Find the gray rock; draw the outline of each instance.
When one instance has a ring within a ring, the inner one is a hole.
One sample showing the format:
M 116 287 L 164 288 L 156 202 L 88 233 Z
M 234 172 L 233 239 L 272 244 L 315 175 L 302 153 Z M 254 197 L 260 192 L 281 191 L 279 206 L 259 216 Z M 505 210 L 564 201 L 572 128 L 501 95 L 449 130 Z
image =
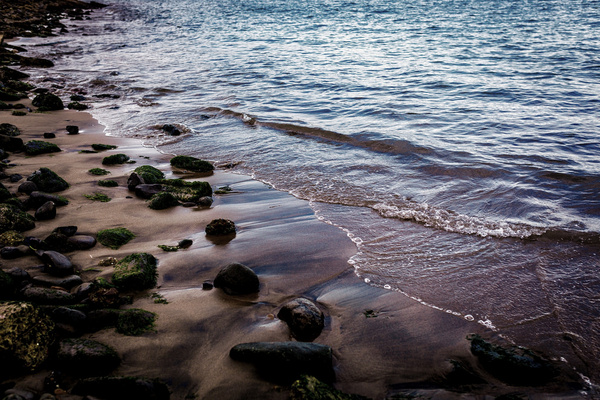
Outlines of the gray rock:
M 24 245 L 16 246 L 17 247 L 9 246 L 4 247 L 0 251 L 0 257 L 7 260 L 16 259 L 25 256 L 29 254 L 29 247 Z
M 149 199 L 156 194 L 157 194 L 163 191 L 163 186 L 160 184 L 140 184 L 135 187 L 135 192 L 136 196 L 137 196 L 144 199 Z
M 111 347 L 96 341 L 88 339 L 65 339 L 59 343 L 56 358 L 58 365 L 66 370 L 83 376 L 104 375 L 118 367 L 121 361 L 115 350 Z
M 285 304 L 278 313 L 278 318 L 287 323 L 293 337 L 300 341 L 312 341 L 319 336 L 324 326 L 324 316 L 321 310 L 314 303 L 307 299 L 303 298 L 297 298 Z
M 38 191 L 34 191 L 30 193 L 29 197 L 26 202 L 27 207 L 32 209 L 38 208 L 42 205 L 48 201 L 54 202 L 56 206 L 63 206 L 68 204 L 68 201 L 60 196 Z
M 205 207 L 211 207 L 211 206 L 213 203 L 213 198 L 209 196 L 202 196 L 198 201 L 198 206 Z
M 24 300 L 38 304 L 55 305 L 63 305 L 72 304 L 75 300 L 74 296 L 67 292 L 60 290 L 48 288 L 36 287 L 29 285 L 20 292 Z
M 55 251 L 46 251 L 42 253 L 41 258 L 45 265 L 45 272 L 55 276 L 63 276 L 72 275 L 74 271 L 74 267 L 69 258 L 62 254 Z
M 28 195 L 32 193 L 33 192 L 38 190 L 37 186 L 34 182 L 28 181 L 24 181 L 26 182 L 21 183 L 18 188 L 18 192 L 28 194 Z
M 232 295 L 241 295 L 259 292 L 259 281 L 258 277 L 254 271 L 245 265 L 237 263 L 232 263 L 222 268 L 219 272 L 214 280 L 214 285 L 216 288 L 220 288 L 226 293 Z
M 96 240 L 94 237 L 86 235 L 74 235 L 76 236 L 69 237 L 66 242 L 67 247 L 71 250 L 84 250 L 92 248 L 96 245 Z
M 41 274 L 34 276 L 32 280 L 35 284 L 49 287 L 54 286 L 58 286 L 66 289 L 70 289 L 83 283 L 81 277 L 77 275 L 73 275 L 63 276 L 59 277 L 46 274 Z
M 127 185 L 129 190 L 132 191 L 139 185 L 145 184 L 145 183 L 144 179 L 137 173 L 135 172 L 131 174 L 130 175 L 127 181 Z
M 57 307 L 52 312 L 51 317 L 54 322 L 63 326 L 66 325 L 71 329 L 65 329 L 65 330 L 76 333 L 77 332 L 81 332 L 85 326 L 87 317 L 86 314 L 78 310 L 73 309 L 66 307 Z
M 230 357 L 235 360 L 252 363 L 267 379 L 289 383 L 297 379 L 302 375 L 310 375 L 327 382 L 333 381 L 334 375 L 332 364 L 332 349 L 328 346 L 314 343 L 296 342 L 256 342 L 239 344 L 233 347 L 230 352 Z
M 35 218 L 38 220 L 47 220 L 54 219 L 56 216 L 56 206 L 54 202 L 50 201 L 48 201 L 36 210 L 35 214 Z

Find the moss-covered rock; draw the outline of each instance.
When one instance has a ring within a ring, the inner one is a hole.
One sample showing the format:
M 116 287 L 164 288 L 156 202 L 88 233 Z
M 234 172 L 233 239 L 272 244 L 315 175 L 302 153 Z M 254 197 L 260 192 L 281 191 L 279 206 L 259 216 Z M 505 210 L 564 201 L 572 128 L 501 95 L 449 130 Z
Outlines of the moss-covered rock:
M 101 193 L 97 192 L 93 194 L 84 194 L 83 196 L 90 200 L 95 201 L 103 202 L 107 202 L 111 201 L 111 199 L 108 195 Z
M 62 178 L 53 171 L 46 167 L 42 167 L 37 171 L 32 174 L 27 180 L 34 182 L 37 186 L 40 191 L 49 193 L 53 193 L 65 190 L 69 187 L 69 184 Z
M 50 288 L 29 286 L 24 289 L 20 292 L 22 299 L 26 301 L 41 305 L 65 305 L 74 304 L 76 300 L 75 296 L 62 290 Z
M 88 109 L 89 107 L 88 105 L 80 103 L 76 101 L 74 102 L 70 102 L 67 106 L 68 109 L 72 109 L 76 110 L 81 111 Z
M 114 249 L 118 249 L 123 245 L 127 243 L 135 237 L 135 235 L 127 229 L 122 227 L 117 228 L 112 228 L 99 231 L 97 235 L 97 240 L 103 245 L 110 248 Z
M 290 400 L 368 400 L 368 398 L 359 395 L 347 394 L 336 389 L 312 376 L 304 375 L 292 384 L 290 396 Z
M 170 160 L 170 164 L 175 167 L 178 168 L 195 172 L 211 172 L 214 170 L 214 166 L 209 162 L 194 157 L 188 156 L 175 156 Z
M 20 232 L 26 231 L 34 228 L 35 224 L 34 217 L 18 209 L 13 205 L 2 203 L 0 206 L 0 233 L 13 230 Z
M 121 310 L 119 313 L 116 324 L 116 331 L 121 334 L 129 336 L 137 336 L 147 332 L 153 331 L 156 318 L 156 314 L 142 309 L 128 309 L 126 310 Z
M 208 182 L 202 181 L 194 181 L 190 182 L 179 179 L 163 179 L 159 182 L 164 186 L 164 190 L 170 193 L 180 201 L 183 202 L 190 202 L 199 203 L 201 198 L 203 197 L 212 195 L 212 187 Z
M 91 146 L 94 150 L 99 151 L 103 151 L 108 150 L 115 149 L 119 146 L 114 145 L 100 144 L 92 144 Z
M 145 184 L 152 184 L 159 183 L 165 177 L 163 172 L 152 166 L 147 165 L 143 165 L 136 168 L 134 171 L 136 173 L 143 179 Z
M 11 246 L 17 246 L 23 243 L 23 242 L 25 238 L 22 234 L 18 232 L 13 230 L 9 230 L 0 234 L 0 247 Z
M 130 160 L 129 156 L 119 153 L 118 154 L 114 154 L 110 156 L 104 157 L 103 161 L 102 162 L 103 165 L 110 165 L 123 164 L 129 161 Z
M 54 339 L 53 331 L 54 325 L 51 320 L 40 312 L 36 307 L 28 303 L 10 302 L 8 303 L 0 303 L 0 370 L 14 372 L 19 369 L 33 370 L 39 367 L 46 359 Z
M 13 197 L 12 195 L 5 186 L 1 183 L 0 184 L 0 203 L 2 203 L 9 199 Z
M 148 202 L 148 207 L 155 210 L 161 210 L 177 206 L 180 204 L 173 194 L 168 192 L 161 192 L 152 196 Z
M 21 133 L 19 129 L 14 125 L 7 123 L 4 123 L 0 124 L 0 135 L 8 136 L 10 137 L 19 136 Z
M 93 168 L 87 171 L 92 175 L 101 176 L 109 174 L 110 174 L 110 171 L 100 168 Z
M 119 289 L 134 290 L 140 290 L 152 288 L 156 285 L 157 279 L 157 261 L 155 257 L 148 253 L 134 253 L 124 258 L 114 267 L 114 271 L 112 277 L 112 281 Z
M 117 187 L 118 185 L 118 183 L 116 181 L 112 180 L 99 180 L 98 183 L 99 186 L 106 187 Z
M 57 363 L 62 369 L 81 376 L 100 375 L 104 375 L 110 372 L 119 366 L 121 359 L 115 350 L 109 346 L 94 340 L 78 338 L 64 339 L 59 343 L 56 358 Z
M 233 221 L 226 219 L 214 219 L 206 226 L 205 231 L 207 235 L 220 236 L 228 235 L 236 233 L 236 229 L 235 224 Z
M 48 153 L 60 152 L 61 150 L 56 144 L 44 141 L 38 140 L 33 140 L 26 142 L 24 146 L 26 154 L 31 155 L 47 154 Z
M 32 102 L 33 106 L 38 107 L 38 110 L 43 111 L 64 110 L 64 105 L 60 97 L 50 93 L 41 93 L 34 98 Z
M 0 299 L 9 299 L 13 296 L 16 291 L 16 283 L 12 276 L 0 269 Z M 1 316 L 0 319 L 1 322 Z

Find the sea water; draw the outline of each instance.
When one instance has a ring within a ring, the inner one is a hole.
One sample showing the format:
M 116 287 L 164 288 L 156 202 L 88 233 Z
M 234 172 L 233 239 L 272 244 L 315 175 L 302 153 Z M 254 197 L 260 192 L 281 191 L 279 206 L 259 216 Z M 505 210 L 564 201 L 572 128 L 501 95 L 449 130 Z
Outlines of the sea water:
M 600 12 L 599 0 L 236 0 L 117 0 L 90 20 L 67 24 L 71 33 L 47 40 L 29 50 L 53 58 L 57 65 L 49 82 L 42 71 L 34 72 L 40 85 L 60 87 L 64 95 L 83 89 L 95 100 L 91 111 L 107 128 L 107 134 L 138 137 L 168 153 L 193 155 L 253 177 L 310 202 L 319 218 L 344 229 L 357 246 L 357 253 L 349 262 L 364 283 L 401 292 L 417 301 L 494 329 L 516 343 L 548 351 L 552 357 L 563 357 L 582 373 L 600 380 Z M 159 128 L 164 124 L 177 124 L 185 134 L 169 138 Z

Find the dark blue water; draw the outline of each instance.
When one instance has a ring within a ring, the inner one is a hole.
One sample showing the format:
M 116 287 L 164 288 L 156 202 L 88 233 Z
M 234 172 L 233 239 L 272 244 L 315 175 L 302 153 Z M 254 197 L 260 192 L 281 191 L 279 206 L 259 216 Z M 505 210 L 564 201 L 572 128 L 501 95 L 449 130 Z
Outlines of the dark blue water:
M 65 95 L 82 87 L 92 94 L 112 93 L 120 98 L 95 102 L 92 112 L 107 126 L 108 134 L 140 137 L 166 152 L 196 155 L 245 173 L 309 201 L 320 218 L 347 231 L 359 249 L 350 262 L 364 282 L 402 292 L 429 305 L 490 326 L 517 342 L 552 352 L 596 380 L 600 377 L 600 285 L 598 253 L 600 241 L 600 1 L 547 0 L 397 1 L 141 0 L 120 0 L 93 20 L 71 27 L 72 34 L 55 39 L 55 46 L 32 49 L 55 56 Z M 166 123 L 178 124 L 188 133 L 177 139 L 165 137 L 156 127 Z

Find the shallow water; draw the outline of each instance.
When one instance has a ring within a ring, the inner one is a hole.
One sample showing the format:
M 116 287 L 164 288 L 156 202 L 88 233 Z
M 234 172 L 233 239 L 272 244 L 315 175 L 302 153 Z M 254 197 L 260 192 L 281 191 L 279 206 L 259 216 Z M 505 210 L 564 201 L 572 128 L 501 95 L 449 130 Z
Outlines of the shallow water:
M 527 0 L 523 1 L 310 1 L 118 0 L 92 20 L 70 27 L 71 34 L 48 40 L 53 46 L 29 46 L 31 51 L 53 56 L 64 80 L 44 82 L 45 72 L 35 71 L 39 85 L 60 85 L 65 96 L 83 88 L 94 102 L 92 112 L 112 135 L 137 136 L 167 152 L 198 156 L 247 174 L 310 202 L 320 218 L 345 230 L 358 246 L 358 254 L 349 261 L 366 283 L 399 291 L 424 303 L 490 327 L 521 344 L 538 348 L 564 358 L 597 382 L 600 377 L 600 279 L 597 274 L 600 233 L 600 1 Z M 177 138 L 167 137 L 157 128 L 166 123 L 178 124 L 187 133 Z M 93 98 L 106 93 L 119 98 Z

